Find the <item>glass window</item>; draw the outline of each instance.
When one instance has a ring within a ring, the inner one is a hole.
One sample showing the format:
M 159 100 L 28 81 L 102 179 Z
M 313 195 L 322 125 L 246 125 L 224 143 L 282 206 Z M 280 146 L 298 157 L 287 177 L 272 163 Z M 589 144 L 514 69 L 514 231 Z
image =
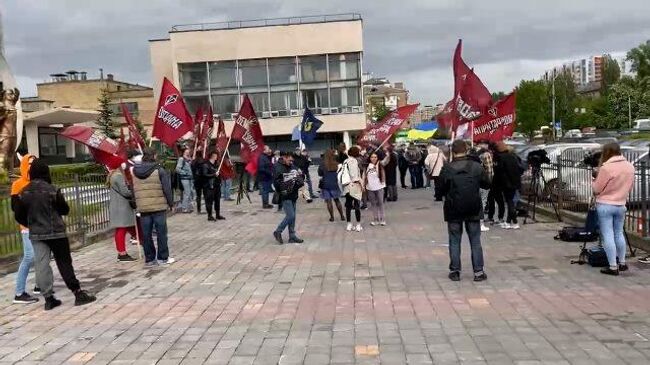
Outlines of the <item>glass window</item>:
M 250 93 L 248 95 L 250 99 L 253 106 L 255 112 L 258 117 L 262 117 L 262 112 L 270 111 L 268 97 L 268 93 Z
M 290 116 L 290 110 L 294 110 L 298 109 L 297 96 L 297 91 L 281 91 L 279 92 L 271 92 L 271 111 L 275 112 L 279 112 L 279 116 Z
M 268 81 L 267 78 L 266 62 L 265 58 L 260 60 L 247 60 L 239 62 L 239 69 L 241 77 L 241 86 L 266 86 Z
M 326 55 L 321 55 L 319 56 L 308 56 L 299 58 L 301 75 L 301 82 L 323 82 L 327 81 L 327 74 Z
M 210 63 L 210 86 L 212 89 L 225 88 L 237 88 L 236 77 L 236 61 L 224 61 L 222 62 L 214 62 Z
M 295 57 L 291 57 L 289 58 L 281 58 L 269 59 L 268 61 L 270 85 L 297 84 L 297 79 L 295 61 Z
M 205 63 L 180 63 L 179 66 L 180 82 L 182 91 L 190 91 L 207 90 L 207 72 Z
M 208 106 L 209 100 L 208 96 L 206 95 L 200 95 L 198 96 L 186 96 L 185 95 L 184 100 L 189 111 L 191 115 L 195 115 L 196 111 L 201 107 L 205 108 Z
M 39 142 L 39 150 L 41 156 L 66 156 L 66 148 L 67 138 L 58 136 L 59 131 L 55 129 L 49 128 L 39 128 L 38 134 Z
M 314 90 L 303 90 L 301 91 L 303 103 L 303 107 L 306 106 L 311 109 L 315 109 L 324 107 L 329 107 L 328 98 L 328 89 L 316 89 Z M 320 111 L 316 110 L 313 113 L 320 113 Z
M 213 95 L 212 97 L 213 109 L 214 113 L 219 114 L 224 118 L 228 118 L 228 114 L 233 114 L 239 112 L 239 96 L 236 94 L 229 94 L 227 95 Z
M 344 80 L 359 79 L 359 53 L 351 53 L 349 54 L 333 54 L 329 55 L 329 80 Z

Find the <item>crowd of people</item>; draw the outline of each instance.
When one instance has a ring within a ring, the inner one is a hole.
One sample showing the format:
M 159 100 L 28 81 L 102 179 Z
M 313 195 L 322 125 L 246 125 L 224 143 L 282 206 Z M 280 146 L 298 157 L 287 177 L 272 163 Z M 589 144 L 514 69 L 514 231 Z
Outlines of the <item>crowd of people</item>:
M 519 229 L 517 208 L 521 187 L 521 177 L 527 166 L 507 144 L 482 142 L 472 146 L 461 140 L 455 140 L 450 147 L 389 146 L 347 147 L 343 144 L 323 152 L 318 169 L 318 195 L 314 194 L 310 169 L 312 161 L 306 149 L 281 152 L 266 146 L 257 163 L 256 185 L 260 191 L 262 208 L 282 211 L 284 216 L 272 234 L 278 244 L 284 244 L 283 232 L 288 229 L 288 243 L 304 243 L 296 232 L 297 202 L 301 196 L 308 204 L 318 197 L 325 203 L 330 223 L 340 218 L 348 232 L 363 232 L 362 211 L 371 208 L 370 226 L 387 226 L 385 203 L 398 201 L 397 172 L 404 190 L 406 173 L 410 175 L 411 189 L 433 188 L 432 201 L 444 201 L 443 210 L 449 237 L 449 278 L 457 282 L 461 277 L 460 243 L 464 227 L 469 238 L 475 282 L 486 280 L 480 232 L 489 230 L 488 225 L 497 225 L 505 229 Z M 36 157 L 27 155 L 21 159 L 21 177 L 13 183 L 11 192 L 12 206 L 21 231 L 24 253 L 16 278 L 15 303 L 33 304 L 39 300 L 25 289 L 28 273 L 33 264 L 36 274 L 35 294 L 43 294 L 46 311 L 62 304 L 54 295 L 50 256 L 53 256 L 64 282 L 76 297 L 75 305 L 93 303 L 95 296 L 82 290 L 75 275 L 63 218 L 70 210 L 61 191 L 52 184 L 48 166 Z M 110 196 L 110 224 L 113 229 L 118 262 L 136 261 L 127 251 L 127 233 L 135 244 L 142 243 L 145 268 L 175 263 L 170 255 L 167 235 L 167 213 L 175 209 L 170 172 L 159 163 L 155 150 L 146 149 L 142 152 L 131 151 L 128 163 L 109 171 L 107 182 Z M 596 171 L 593 187 L 603 242 L 610 266 L 601 271 L 612 276 L 626 270 L 623 228 L 626 200 L 634 182 L 634 167 L 623 157 L 617 143 L 604 146 L 600 166 Z M 213 150 L 205 161 L 190 149 L 185 149 L 176 164 L 175 173 L 182 191 L 179 213 L 191 214 L 195 209 L 200 215 L 203 197 L 208 222 L 223 220 L 220 201 L 230 199 L 230 186 L 221 178 L 222 154 Z

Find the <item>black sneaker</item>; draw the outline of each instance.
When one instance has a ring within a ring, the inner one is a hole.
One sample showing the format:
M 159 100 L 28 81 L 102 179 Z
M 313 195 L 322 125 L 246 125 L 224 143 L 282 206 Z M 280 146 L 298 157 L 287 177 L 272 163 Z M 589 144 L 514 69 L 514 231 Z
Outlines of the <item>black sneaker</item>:
M 448 276 L 450 280 L 455 281 L 460 281 L 460 273 L 457 271 L 452 271 L 454 272 L 450 272 Z
M 618 268 L 619 272 L 624 272 L 629 270 L 628 265 L 626 264 L 619 264 Z
M 222 216 L 219 216 L 215 219 L 220 220 L 226 220 L 226 218 Z
M 273 205 L 267 204 L 268 205 L 263 205 L 263 209 L 273 209 L 274 207 Z
M 119 262 L 132 262 L 137 260 L 128 254 L 120 255 L 118 253 L 118 257 L 117 258 Z
M 37 295 L 40 294 L 41 294 L 41 289 L 38 287 L 34 287 L 33 292 L 33 293 Z
M 275 239 L 279 244 L 283 244 L 284 242 L 282 236 L 280 232 L 273 232 L 273 235 Z
M 297 237 L 293 237 L 288 240 L 288 243 L 295 243 L 299 244 L 304 242 L 305 241 Z
M 209 216 L 207 220 L 210 221 L 216 221 L 216 219 L 214 217 L 210 216 Z
M 15 304 L 31 304 L 35 303 L 39 301 L 39 299 L 25 292 L 18 296 L 15 296 L 13 302 Z
M 600 270 L 601 273 L 608 275 L 617 276 L 619 275 L 619 271 L 618 269 L 614 270 L 608 267 L 605 267 Z
M 487 276 L 484 272 L 478 275 L 475 274 L 474 276 L 474 280 L 475 282 L 479 282 L 487 280 Z
M 87 304 L 94 302 L 96 298 L 94 295 L 90 294 L 83 290 L 80 290 L 75 293 L 75 306 L 79 306 Z
M 329 222 L 333 222 L 336 220 L 332 217 L 330 217 L 329 220 Z
M 52 296 L 49 297 L 45 298 L 45 303 L 44 308 L 46 311 L 51 310 L 61 305 L 62 303 L 61 301 Z

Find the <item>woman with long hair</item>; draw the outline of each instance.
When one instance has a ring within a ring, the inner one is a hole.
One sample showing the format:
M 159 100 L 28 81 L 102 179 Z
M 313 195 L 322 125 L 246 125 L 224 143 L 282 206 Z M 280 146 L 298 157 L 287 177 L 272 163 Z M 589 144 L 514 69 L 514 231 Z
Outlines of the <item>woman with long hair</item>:
M 609 267 L 601 269 L 601 273 L 611 275 L 618 275 L 620 271 L 627 271 L 626 258 L 626 241 L 624 233 L 624 222 L 626 210 L 626 204 L 628 196 L 633 187 L 635 171 L 634 167 L 621 153 L 620 146 L 616 143 L 611 143 L 603 146 L 603 150 L 597 176 L 592 184 L 593 191 L 596 198 L 596 207 L 603 244 L 609 263 Z
M 370 222 L 371 226 L 375 226 L 379 224 L 385 226 L 386 224 L 384 215 L 383 198 L 383 192 L 386 185 L 386 180 L 384 167 L 380 161 L 377 153 L 373 152 L 370 156 L 368 166 L 365 171 L 363 176 L 364 186 L 368 195 L 368 199 L 372 205 L 373 217 L 373 221 Z
M 320 197 L 325 201 L 330 217 L 329 221 L 332 222 L 334 221 L 333 201 L 343 222 L 345 218 L 340 200 L 341 191 L 338 185 L 337 174 L 338 164 L 336 160 L 335 150 L 327 149 L 325 153 L 321 164 L 318 169 L 318 173 L 321 178 L 319 185 L 320 191 Z
M 131 201 L 134 197 L 132 192 L 127 183 L 127 182 L 122 166 L 111 171 L 108 176 L 107 183 L 110 195 L 109 206 L 110 227 L 115 229 L 114 238 L 116 249 L 118 254 L 117 260 L 121 262 L 129 262 L 136 260 L 128 254 L 126 247 L 126 234 L 128 233 L 132 239 L 136 237 L 136 220 L 135 211 L 131 205 Z
M 361 204 L 364 188 L 362 182 L 361 170 L 360 169 L 358 159 L 361 156 L 359 147 L 353 146 L 348 151 L 348 157 L 344 162 L 342 168 L 347 169 L 350 179 L 350 183 L 343 187 L 343 193 L 346 198 L 346 209 L 347 231 L 352 231 L 353 229 L 358 232 L 362 232 L 361 219 Z M 355 212 L 356 226 L 353 226 L 351 220 L 351 213 L 353 209 Z

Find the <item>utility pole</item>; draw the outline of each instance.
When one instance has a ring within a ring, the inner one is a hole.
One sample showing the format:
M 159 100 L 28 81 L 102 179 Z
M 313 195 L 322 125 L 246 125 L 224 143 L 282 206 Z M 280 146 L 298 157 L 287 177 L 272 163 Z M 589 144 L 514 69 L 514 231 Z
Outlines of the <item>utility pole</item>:
M 552 122 L 553 138 L 554 142 L 557 138 L 556 119 L 556 105 L 555 84 L 556 72 L 554 68 L 553 70 L 552 83 Z
M 632 119 L 631 102 L 631 98 L 629 94 L 628 95 L 628 112 L 629 124 L 629 128 L 631 129 L 633 128 L 632 123 Z

